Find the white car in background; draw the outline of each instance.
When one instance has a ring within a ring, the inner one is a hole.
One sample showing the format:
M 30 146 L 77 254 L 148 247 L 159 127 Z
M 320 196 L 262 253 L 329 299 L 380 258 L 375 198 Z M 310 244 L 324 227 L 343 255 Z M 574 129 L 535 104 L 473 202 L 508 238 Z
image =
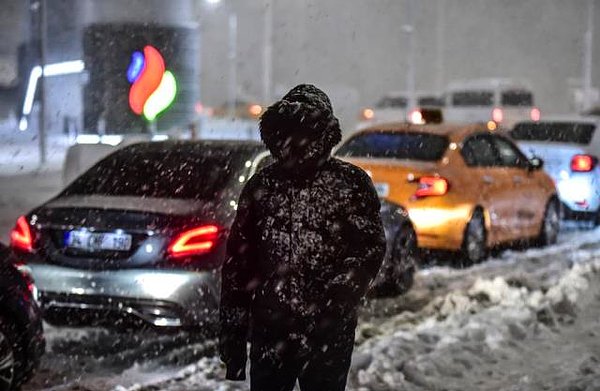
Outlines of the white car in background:
M 535 122 L 527 121 L 517 123 L 509 134 L 517 143 L 523 152 L 530 157 L 534 156 L 543 159 L 545 169 L 555 182 L 559 198 L 563 205 L 564 218 L 568 219 L 592 221 L 596 224 L 600 223 L 600 167 L 598 159 L 600 152 L 600 133 L 597 129 L 600 125 L 600 117 L 554 117 Z
M 357 131 L 376 124 L 411 120 L 410 115 L 411 111 L 418 111 L 419 108 L 441 108 L 444 103 L 443 98 L 433 93 L 419 92 L 415 92 L 416 102 L 416 107 L 409 108 L 409 97 L 407 92 L 390 92 L 385 95 L 376 103 L 374 107 L 366 107 L 361 110 Z
M 528 83 L 511 79 L 492 78 L 490 79 L 479 79 L 450 83 L 447 88 L 445 96 L 445 105 L 444 116 L 446 122 L 473 123 L 487 123 L 490 130 L 494 130 L 500 126 L 508 129 L 518 121 L 526 120 L 539 121 L 542 113 L 534 104 L 534 95 Z

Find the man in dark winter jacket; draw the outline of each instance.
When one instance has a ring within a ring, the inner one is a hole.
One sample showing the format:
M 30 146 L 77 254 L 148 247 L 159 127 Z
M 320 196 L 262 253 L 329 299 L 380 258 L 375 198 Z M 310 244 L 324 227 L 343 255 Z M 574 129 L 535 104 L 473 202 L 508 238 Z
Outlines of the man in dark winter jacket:
M 263 114 L 260 124 L 261 137 L 275 159 L 274 163 L 260 171 L 249 180 L 240 197 L 236 218 L 231 230 L 228 245 L 228 257 L 222 271 L 220 354 L 227 367 L 227 380 L 245 380 L 246 349 L 247 335 L 251 336 L 251 391 L 277 391 L 292 390 L 297 379 L 302 390 L 344 390 L 353 346 L 358 306 L 382 262 L 385 250 L 385 239 L 379 211 L 380 204 L 370 178 L 359 168 L 331 157 L 331 149 L 341 140 L 341 131 L 327 95 L 312 85 L 298 85 Z

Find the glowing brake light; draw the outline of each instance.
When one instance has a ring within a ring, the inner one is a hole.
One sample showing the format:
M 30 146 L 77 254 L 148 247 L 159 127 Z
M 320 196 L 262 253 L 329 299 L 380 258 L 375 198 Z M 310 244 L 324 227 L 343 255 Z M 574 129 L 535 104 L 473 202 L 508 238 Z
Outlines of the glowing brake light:
M 597 161 L 593 156 L 587 155 L 574 155 L 571 160 L 571 170 L 574 172 L 588 172 L 592 170 L 595 166 Z
M 432 196 L 441 196 L 445 195 L 448 191 L 449 185 L 448 181 L 444 178 L 438 177 L 426 177 L 428 176 L 419 178 L 417 191 L 414 193 L 417 198 Z
M 410 123 L 418 125 L 422 125 L 426 123 L 424 119 L 423 114 L 419 109 L 416 109 L 410 112 L 409 119 Z
M 33 250 L 33 240 L 29 224 L 24 216 L 18 218 L 15 226 L 12 230 L 10 234 L 10 243 L 13 248 L 30 252 Z
M 530 119 L 535 122 L 538 122 L 541 118 L 541 110 L 535 107 L 531 109 L 530 114 Z
M 204 254 L 210 252 L 214 247 L 218 238 L 219 228 L 214 225 L 207 225 L 188 230 L 178 235 L 168 247 L 168 252 L 171 257 L 177 258 L 187 256 Z
M 494 108 L 492 111 L 492 120 L 497 123 L 501 123 L 503 120 L 503 110 L 500 108 Z

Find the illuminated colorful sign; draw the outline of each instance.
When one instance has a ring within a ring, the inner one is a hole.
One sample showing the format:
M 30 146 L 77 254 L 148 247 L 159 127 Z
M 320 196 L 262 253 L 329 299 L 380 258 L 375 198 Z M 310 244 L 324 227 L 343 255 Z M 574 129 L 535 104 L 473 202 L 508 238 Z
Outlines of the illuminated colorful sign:
M 171 105 L 175 98 L 177 91 L 176 81 L 174 76 L 169 70 L 165 70 L 165 65 L 163 57 L 157 49 L 152 46 L 148 45 L 144 47 L 143 52 L 136 51 L 132 54 L 131 61 L 127 70 L 127 78 L 131 85 L 129 93 L 129 104 L 132 111 L 138 115 L 142 115 L 149 121 L 153 121 L 157 116 Z

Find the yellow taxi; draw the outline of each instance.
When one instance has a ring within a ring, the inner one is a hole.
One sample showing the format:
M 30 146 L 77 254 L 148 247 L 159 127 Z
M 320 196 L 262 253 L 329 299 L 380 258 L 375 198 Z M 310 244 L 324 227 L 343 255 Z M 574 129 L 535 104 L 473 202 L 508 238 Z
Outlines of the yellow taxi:
M 380 197 L 405 208 L 416 231 L 419 248 L 460 251 L 469 262 L 477 262 L 485 257 L 489 248 L 503 243 L 524 240 L 535 240 L 542 245 L 556 243 L 559 227 L 559 205 L 553 180 L 542 170 L 543 161 L 537 158 L 529 159 L 507 138 L 489 131 L 484 125 L 415 125 L 404 123 L 393 123 L 371 127 L 354 134 L 338 148 L 335 155 L 364 169 L 371 177 Z

